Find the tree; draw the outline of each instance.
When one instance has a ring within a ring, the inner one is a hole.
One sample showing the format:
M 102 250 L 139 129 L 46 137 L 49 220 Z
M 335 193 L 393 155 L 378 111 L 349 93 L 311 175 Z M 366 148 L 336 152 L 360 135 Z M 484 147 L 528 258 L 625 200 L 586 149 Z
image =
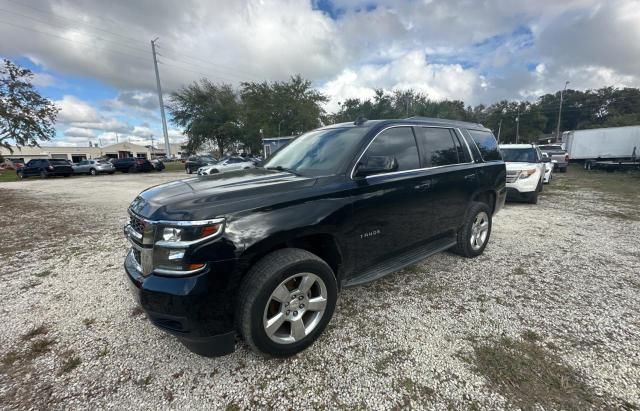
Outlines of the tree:
M 176 92 L 172 93 L 168 107 L 173 123 L 184 129 L 184 134 L 188 136 L 187 151 L 193 153 L 208 142 L 212 142 L 216 145 L 220 155 L 224 154 L 230 145 L 238 141 L 240 137 L 240 102 L 231 85 L 225 84 L 217 85 L 203 78 L 199 83 L 195 82 L 182 88 Z
M 267 137 L 296 135 L 320 126 L 320 120 L 325 114 L 321 104 L 327 101 L 327 97 L 311 87 L 311 82 L 297 75 L 286 82 L 245 82 L 241 84 L 242 116 L 243 143 L 252 149 L 259 150 L 261 146 L 261 137 Z
M 31 83 L 34 74 L 28 69 L 20 67 L 5 58 L 0 70 L 0 145 L 12 152 L 10 141 L 14 141 L 16 146 L 39 146 L 38 141 L 48 141 L 55 137 L 55 130 L 54 126 L 57 114 L 59 110 L 50 100 L 42 96 L 36 91 Z

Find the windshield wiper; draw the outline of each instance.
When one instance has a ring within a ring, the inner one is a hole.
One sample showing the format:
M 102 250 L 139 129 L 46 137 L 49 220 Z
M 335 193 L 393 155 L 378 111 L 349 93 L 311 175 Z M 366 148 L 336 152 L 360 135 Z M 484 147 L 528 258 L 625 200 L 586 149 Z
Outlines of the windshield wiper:
M 266 167 L 264 168 L 270 170 L 274 170 L 288 172 L 297 176 L 300 176 L 300 174 L 293 170 L 289 168 L 283 167 L 279 165 L 278 166 Z

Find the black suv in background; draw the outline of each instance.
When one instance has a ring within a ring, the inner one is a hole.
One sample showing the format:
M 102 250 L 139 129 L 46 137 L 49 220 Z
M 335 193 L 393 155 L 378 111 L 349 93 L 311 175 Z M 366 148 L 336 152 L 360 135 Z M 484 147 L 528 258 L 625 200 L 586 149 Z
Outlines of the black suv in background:
M 493 215 L 503 206 L 506 194 L 505 182 L 506 170 L 492 132 L 481 125 L 437 119 L 414 118 L 402 120 L 361 121 L 332 125 L 303 134 L 273 155 L 263 167 L 174 181 L 144 190 L 129 206 L 130 221 L 123 230 L 132 247 L 124 263 L 128 283 L 152 324 L 178 337 L 191 350 L 202 355 L 220 355 L 233 351 L 238 333 L 253 350 L 272 356 L 290 356 L 313 344 L 331 319 L 340 289 L 370 282 L 441 251 L 451 249 L 462 256 L 471 258 L 482 254 L 490 238 Z
M 218 161 L 214 157 L 210 156 L 191 156 L 186 160 L 185 165 L 185 170 L 187 174 L 191 174 L 197 172 L 198 168 L 214 164 Z
M 124 173 L 133 172 L 138 172 L 142 171 L 146 172 L 154 170 L 154 167 L 149 160 L 142 158 L 138 158 L 130 157 L 128 158 L 124 158 L 118 159 L 113 162 L 114 167 L 117 171 L 126 172 Z
M 24 167 L 20 168 L 16 171 L 19 178 L 22 179 L 34 176 L 38 176 L 42 178 L 46 178 L 52 176 L 61 176 L 68 177 L 74 173 L 74 171 L 68 160 L 62 159 L 32 159 Z

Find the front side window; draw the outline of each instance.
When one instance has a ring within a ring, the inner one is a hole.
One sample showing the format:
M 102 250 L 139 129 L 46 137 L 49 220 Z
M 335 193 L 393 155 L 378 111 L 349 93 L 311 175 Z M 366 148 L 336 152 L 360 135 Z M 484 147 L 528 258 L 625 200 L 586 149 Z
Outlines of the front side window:
M 424 148 L 423 161 L 425 167 L 432 167 L 456 164 L 460 162 L 457 141 L 449 129 L 441 128 L 432 128 L 420 127 L 416 129 L 418 139 L 420 139 Z
M 502 160 L 496 139 L 492 133 L 488 131 L 474 130 L 470 129 L 466 131 L 468 131 L 477 146 L 484 161 L 498 161 Z
M 377 136 L 371 144 L 362 158 L 361 162 L 366 164 L 369 157 L 391 157 L 395 158 L 397 165 L 396 171 L 411 170 L 420 168 L 420 162 L 416 143 L 413 132 L 410 127 L 395 127 L 386 130 Z

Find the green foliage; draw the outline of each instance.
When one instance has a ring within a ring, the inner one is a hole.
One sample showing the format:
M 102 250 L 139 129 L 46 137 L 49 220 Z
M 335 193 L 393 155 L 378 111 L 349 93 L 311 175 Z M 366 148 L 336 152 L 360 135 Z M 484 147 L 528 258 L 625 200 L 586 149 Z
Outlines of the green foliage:
M 242 139 L 245 145 L 256 151 L 260 150 L 262 137 L 297 135 L 320 126 L 320 119 L 325 114 L 321 104 L 327 101 L 327 97 L 311 87 L 311 82 L 296 74 L 287 82 L 264 82 L 260 83 L 252 82 L 242 83 L 240 94 L 243 108 L 242 113 Z
M 48 141 L 55 136 L 54 124 L 59 109 L 49 100 L 43 97 L 36 91 L 31 83 L 34 74 L 29 70 L 18 66 L 4 58 L 0 71 L 0 145 L 12 152 L 9 141 L 13 140 L 17 146 L 39 146 L 38 141 Z
M 221 155 L 225 152 L 229 145 L 235 142 L 239 133 L 240 104 L 232 86 L 227 84 L 217 85 L 203 78 L 199 83 L 195 82 L 182 88 L 176 92 L 172 93 L 168 107 L 171 114 L 173 123 L 183 128 L 185 133 L 188 137 L 187 151 L 192 153 L 198 150 L 206 143 L 214 143 Z

